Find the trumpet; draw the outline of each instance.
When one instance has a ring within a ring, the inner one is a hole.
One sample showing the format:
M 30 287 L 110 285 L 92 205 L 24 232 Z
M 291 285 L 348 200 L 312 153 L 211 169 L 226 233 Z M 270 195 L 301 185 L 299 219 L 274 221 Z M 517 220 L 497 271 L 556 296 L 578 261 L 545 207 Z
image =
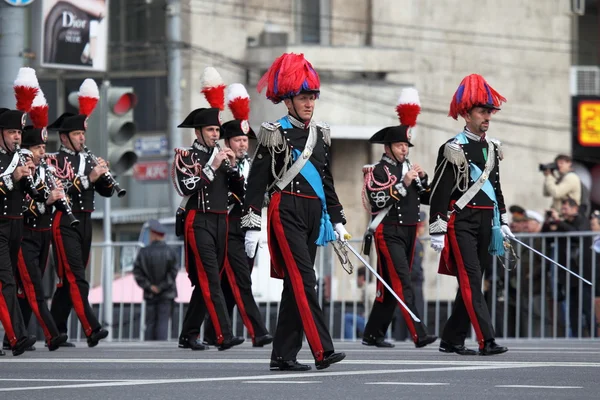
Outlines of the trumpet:
M 32 175 L 29 175 L 25 178 L 27 179 L 28 187 L 27 189 L 30 195 L 34 199 L 40 199 L 40 192 L 36 189 L 34 179 Z M 20 144 L 16 143 L 14 145 L 14 150 L 17 154 L 19 158 L 19 166 L 25 166 L 27 161 L 21 150 Z
M 73 214 L 70 206 L 67 199 L 64 196 L 56 205 L 57 209 L 58 208 L 66 214 L 69 220 L 71 228 L 77 226 L 80 222 Z M 40 161 L 40 165 L 45 171 L 46 176 L 51 190 L 59 188 L 59 185 L 57 179 L 49 165 L 46 162 L 43 158 Z
M 110 172 L 111 171 L 107 171 L 104 175 L 105 177 L 113 187 L 116 192 L 118 197 L 120 198 L 126 195 L 126 190 L 121 188 L 119 184 Z M 90 158 L 95 168 L 99 163 L 98 158 L 86 147 L 88 146 L 83 145 L 83 149 L 87 154 Z

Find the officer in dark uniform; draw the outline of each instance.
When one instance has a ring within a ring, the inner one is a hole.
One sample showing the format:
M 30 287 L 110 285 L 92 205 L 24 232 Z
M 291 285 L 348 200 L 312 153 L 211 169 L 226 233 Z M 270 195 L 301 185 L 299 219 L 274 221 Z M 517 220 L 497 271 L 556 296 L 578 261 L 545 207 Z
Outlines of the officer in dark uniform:
M 302 346 L 303 335 L 305 333 L 318 369 L 323 369 L 345 358 L 345 354 L 335 351 L 317 296 L 314 263 L 318 245 L 323 246 L 337 237 L 346 241 L 350 236 L 344 228 L 346 220 L 335 190 L 329 164 L 330 134 L 328 125 L 315 123 L 312 119 L 316 99 L 319 93 L 320 81 L 317 73 L 303 55 L 287 53 L 277 59 L 259 82 L 258 91 L 267 86 L 267 97 L 276 104 L 284 101 L 289 113 L 275 123 L 263 123 L 258 138 L 258 149 L 252 163 L 244 205 L 242 228 L 246 230 L 246 250 L 249 257 L 253 258 L 260 235 L 262 206 L 266 190 L 270 198 L 268 217 L 269 248 L 271 257 L 272 276 L 284 279 L 282 295 L 270 366 L 271 370 L 299 371 L 310 370 L 310 365 L 300 364 L 296 358 Z M 300 171 L 291 164 L 302 166 Z
M 31 161 L 27 161 L 26 165 L 20 165 L 19 158 L 14 145 L 20 145 L 22 130 L 25 124 L 26 114 L 20 111 L 3 108 L 0 111 L 0 274 L 0 321 L 3 326 L 13 354 L 17 357 L 36 342 L 35 336 L 28 336 L 17 298 L 15 281 L 15 277 L 23 227 L 22 214 L 26 190 L 30 189 L 28 181 L 31 177 L 35 167 Z M 5 354 L 0 349 L 0 356 Z
M 220 110 L 216 108 L 200 108 L 191 112 L 178 128 L 195 128 L 196 139 L 189 149 L 177 149 L 173 166 L 173 179 L 176 190 L 184 198 L 178 210 L 176 231 L 178 236 L 183 235 L 186 258 L 186 268 L 190 280 L 194 288 L 184 320 L 179 339 L 179 347 L 195 350 L 203 350 L 207 348 L 198 338 L 200 327 L 207 312 L 212 322 L 216 335 L 216 343 L 220 351 L 242 343 L 245 339 L 233 336 L 227 308 L 221 287 L 219 274 L 225 258 L 227 230 L 228 195 L 230 191 L 241 198 L 243 194 L 244 178 L 239 172 L 234 153 L 229 149 L 220 150 L 216 148 L 220 133 Z
M 506 100 L 490 86 L 480 75 L 472 74 L 463 79 L 452 100 L 449 115 L 456 119 L 460 116 L 465 119 L 466 125 L 460 133 L 441 146 L 439 150 L 430 199 L 430 224 L 431 246 L 437 251 L 442 251 L 438 273 L 457 276 L 459 286 L 452 313 L 445 326 L 441 338 L 440 351 L 465 355 L 473 355 L 478 353 L 464 346 L 464 342 L 473 324 L 479 345 L 479 354 L 490 355 L 507 352 L 507 348 L 496 344 L 494 331 L 488 309 L 481 290 L 483 272 L 492 264 L 492 256 L 504 256 L 504 238 L 513 236 L 510 230 L 499 178 L 499 163 L 502 158 L 500 143 L 485 136 L 492 116 Z
M 47 262 L 52 236 L 51 230 L 53 206 L 63 207 L 67 205 L 64 191 L 61 186 L 54 187 L 54 182 L 49 175 L 49 171 L 41 165 L 45 152 L 47 136 L 46 127 L 41 127 L 28 126 L 23 129 L 22 140 L 23 153 L 28 155 L 36 166 L 34 180 L 38 192 L 46 192 L 47 201 L 39 202 L 27 195 L 24 212 L 24 229 L 18 263 L 18 281 L 22 291 L 26 298 L 19 301 L 25 324 L 27 327 L 33 311 L 44 333 L 48 350 L 54 351 L 67 340 L 67 335 L 59 331 L 46 304 L 42 280 Z
M 420 220 L 420 196 L 424 193 L 419 188 L 427 187 L 427 174 L 418 164 L 411 164 L 408 160 L 409 147 L 413 146 L 410 142 L 410 125 L 399 125 L 385 128 L 376 133 L 369 139 L 370 143 L 384 144 L 385 153 L 380 161 L 367 173 L 365 191 L 365 195 L 371 206 L 372 220 L 379 222 L 377 215 L 382 212 L 387 213 L 376 227 L 372 221 L 369 231 L 373 232 L 377 251 L 378 269 L 380 274 L 415 315 L 420 318 L 410 276 L 414 255 L 417 236 L 417 225 Z M 393 317 L 398 302 L 382 284 L 378 283 L 377 296 L 364 331 L 363 344 L 368 346 L 393 347 L 391 343 L 385 341 L 385 335 Z M 423 347 L 435 341 L 438 336 L 428 335 L 426 325 L 422 322 L 415 322 L 407 311 L 402 307 L 402 313 L 416 347 Z
M 249 335 L 252 339 L 253 347 L 261 347 L 272 342 L 273 338 L 268 332 L 253 295 L 252 289 L 251 273 L 254 259 L 247 257 L 245 250 L 244 235 L 240 225 L 241 221 L 243 199 L 230 192 L 229 202 L 230 201 L 228 220 L 227 251 L 226 259 L 221 274 L 221 285 L 230 318 L 233 318 L 233 309 L 236 304 L 238 310 Z M 250 168 L 250 162 L 247 154 L 249 138 L 256 139 L 256 135 L 250 127 L 248 122 L 249 112 L 249 98 L 246 90 L 242 84 L 233 84 L 228 87 L 228 103 L 235 119 L 227 122 L 221 127 L 221 138 L 225 140 L 225 145 L 235 153 L 237 167 L 243 177 L 247 179 Z M 206 325 L 204 337 L 207 344 L 215 344 L 214 329 L 209 318 Z
M 92 223 L 91 214 L 95 208 L 95 192 L 104 197 L 112 197 L 114 190 L 112 183 L 106 176 L 109 170 L 105 161 L 99 158 L 97 166 L 84 148 L 88 114 L 63 113 L 48 129 L 58 131 L 61 144 L 58 152 L 55 156 L 49 157 L 48 161 L 54 168 L 56 177 L 60 179 L 71 201 L 71 207 L 74 217 L 81 222 L 76 226 L 72 226 L 67 214 L 62 210 L 57 208 L 53 216 L 52 235 L 53 253 L 59 281 L 52 300 L 51 313 L 61 334 L 67 332 L 67 320 L 73 307 L 82 325 L 89 347 L 93 347 L 108 336 L 108 331 L 102 327 L 88 301 L 89 287 L 85 274 L 90 254 L 92 238 Z

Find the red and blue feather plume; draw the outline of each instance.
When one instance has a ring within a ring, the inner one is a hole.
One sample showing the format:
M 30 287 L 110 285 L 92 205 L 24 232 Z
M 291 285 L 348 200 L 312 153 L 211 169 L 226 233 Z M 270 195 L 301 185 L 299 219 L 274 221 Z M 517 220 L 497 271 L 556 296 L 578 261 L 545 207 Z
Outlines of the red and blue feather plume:
M 274 103 L 277 104 L 286 98 L 290 98 L 304 92 L 313 92 L 318 96 L 320 85 L 320 80 L 318 74 L 311 64 L 305 59 L 303 54 L 285 53 L 275 60 L 271 66 L 258 82 L 257 89 L 259 93 L 266 87 L 266 97 Z
M 485 105 L 499 108 L 506 99 L 490 86 L 481 75 L 475 74 L 471 74 L 464 78 L 461 82 L 452 99 L 448 116 L 457 119 L 459 115 L 464 116 L 469 110 L 478 105 Z

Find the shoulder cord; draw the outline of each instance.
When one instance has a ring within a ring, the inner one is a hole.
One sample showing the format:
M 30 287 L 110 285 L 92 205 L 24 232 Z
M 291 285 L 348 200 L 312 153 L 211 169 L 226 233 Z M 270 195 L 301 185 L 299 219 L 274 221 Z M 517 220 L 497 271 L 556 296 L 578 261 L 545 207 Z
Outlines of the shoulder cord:
M 187 177 L 182 180 L 182 183 L 188 187 L 194 184 L 201 179 L 198 175 L 202 169 L 202 165 L 195 161 L 194 154 L 191 154 L 191 158 L 192 164 L 186 164 L 180 152 L 176 152 L 173 164 L 171 170 L 171 177 L 176 191 L 179 195 L 183 197 L 184 195 L 179 189 L 177 183 L 176 171 L 180 172 Z
M 367 189 L 372 192 L 378 192 L 387 190 L 394 186 L 397 182 L 398 178 L 390 173 L 389 169 L 386 165 L 384 168 L 387 178 L 387 182 L 380 182 L 376 180 L 373 174 L 373 168 L 368 171 L 364 176 L 364 181 L 362 193 L 362 200 L 363 206 L 367 212 L 368 212 L 372 215 L 378 214 L 379 211 L 373 213 L 369 204 L 367 194 Z

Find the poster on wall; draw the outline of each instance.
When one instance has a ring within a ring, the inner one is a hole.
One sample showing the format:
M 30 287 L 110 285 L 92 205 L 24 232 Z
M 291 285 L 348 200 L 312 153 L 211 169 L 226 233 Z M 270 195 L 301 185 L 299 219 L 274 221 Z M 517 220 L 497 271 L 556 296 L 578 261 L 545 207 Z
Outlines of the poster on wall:
M 42 16 L 41 42 L 42 52 L 42 67 L 53 68 L 100 71 L 105 71 L 107 62 L 108 22 L 109 0 L 41 0 Z

